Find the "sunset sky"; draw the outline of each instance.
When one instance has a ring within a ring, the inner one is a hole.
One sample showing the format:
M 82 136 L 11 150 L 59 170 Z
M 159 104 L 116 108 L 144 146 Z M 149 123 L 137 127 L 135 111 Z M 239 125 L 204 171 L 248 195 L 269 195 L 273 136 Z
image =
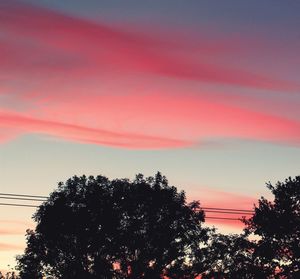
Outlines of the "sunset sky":
M 184 0 L 29 0 L 23 1 L 5 0 L 0 3 L 0 192 L 37 195 L 48 195 L 61 182 L 74 175 L 104 175 L 110 178 L 134 177 L 138 173 L 153 175 L 159 170 L 169 179 L 170 183 L 185 191 L 189 200 L 199 199 L 203 206 L 208 206 L 250 209 L 260 196 L 269 196 L 264 182 L 275 182 L 300 173 L 300 0 L 254 0 L 250 1 Z M 14 263 L 14 255 L 21 253 L 25 245 L 24 234 L 26 229 L 34 226 L 31 220 L 33 209 L 0 206 L 0 270 Z M 226 232 L 240 232 L 241 225 L 234 221 L 206 220 Z

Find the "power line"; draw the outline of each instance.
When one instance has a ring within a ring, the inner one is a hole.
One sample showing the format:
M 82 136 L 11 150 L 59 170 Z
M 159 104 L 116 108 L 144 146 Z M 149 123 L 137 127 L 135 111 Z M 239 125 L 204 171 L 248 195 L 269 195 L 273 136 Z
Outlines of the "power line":
M 232 211 L 247 212 L 253 213 L 255 211 L 251 210 L 238 209 L 226 208 L 222 208 L 206 207 L 202 207 L 202 209 L 215 210 L 221 210 Z
M 0 206 L 11 206 L 22 207 L 35 208 L 39 207 L 37 205 L 33 205 L 19 204 L 13 203 L 15 204 L 7 203 L 0 203 Z M 206 216 L 205 219 L 216 219 L 227 220 L 231 220 L 240 221 L 240 219 L 236 218 L 219 217 L 217 216 L 214 217 Z
M 205 219 L 209 219 L 220 220 L 227 220 L 238 221 L 242 221 L 240 219 L 236 218 L 231 218 L 223 217 L 219 217 L 215 216 L 217 217 L 205 217 Z
M 252 213 L 250 213 L 254 211 L 247 210 L 241 211 L 243 210 L 234 209 L 234 212 L 233 209 L 226 209 L 218 208 L 218 210 L 212 209 L 214 210 L 206 210 L 205 209 L 207 208 L 201 208 L 205 210 L 206 211 L 204 212 L 215 213 L 228 214 L 232 214 L 239 215 L 237 214 L 243 215 L 241 214 L 248 215 L 252 215 Z M 18 200 L 25 201 L 34 201 L 41 202 L 46 201 L 46 200 L 30 198 L 21 198 L 9 196 L 7 197 L 1 197 L 0 195 L 0 199 Z M 27 196 L 29 196 L 28 194 Z
M 34 208 L 38 208 L 38 206 L 36 205 L 25 204 L 13 203 L 0 203 L 0 206 L 10 206 L 21 207 Z M 240 219 L 236 218 L 231 218 L 215 216 L 214 217 L 212 216 L 206 216 L 205 219 L 209 219 L 224 220 L 228 220 L 241 221 Z M 222 213 L 228 214 L 225 212 L 219 212 Z M 209 211 L 212 212 L 214 211 Z
M 205 210 L 205 212 L 213 213 L 230 214 L 236 214 L 253 215 L 250 212 L 246 211 L 247 212 L 237 210 L 233 211 L 227 211 L 229 210 L 219 208 L 218 210 Z M 41 202 L 46 201 L 46 200 L 30 198 L 20 198 L 14 197 L 8 196 L 10 197 L 1 197 L 0 195 L 0 199 L 18 200 L 25 201 L 34 201 Z M 205 209 L 204 207 L 203 209 Z
M 205 212 L 214 213 L 218 213 L 231 214 L 240 215 L 238 214 L 243 215 L 241 214 L 248 215 L 253 215 L 252 213 L 244 212 L 236 212 L 238 211 L 234 212 L 223 210 L 205 210 Z
M 47 199 L 49 197 L 45 196 L 32 195 L 20 194 L 4 193 L 0 193 L 1 196 L 11 196 L 22 197 L 37 198 Z
M 47 200 L 38 199 L 30 198 L 26 198 L 10 197 L 1 197 L 0 195 L 0 199 L 4 199 L 15 200 L 30 201 L 39 201 L 43 202 Z
M 22 194 L 4 193 L 0 193 L 0 196 L 7 196 L 5 197 L 0 197 L 0 198 L 5 199 L 17 199 L 24 200 L 41 201 L 45 201 L 49 198 L 47 196 L 33 195 Z M 233 212 L 229 214 L 234 214 L 235 211 L 237 213 L 235 214 L 244 213 L 242 214 L 250 213 L 254 213 L 254 211 L 253 210 L 249 210 L 233 208 L 229 208 L 211 207 L 201 207 L 201 209 L 206 210 L 204 211 L 209 212 L 209 210 L 214 210 L 215 212 L 220 211 L 228 213 L 231 212 Z M 22 198 L 23 196 L 24 198 L 24 199 Z M 15 197 L 17 198 L 12 198 Z
M 22 194 L 8 193 L 0 193 L 0 199 L 12 200 L 29 201 L 43 202 L 47 200 L 48 198 L 47 196 L 35 195 Z M 231 208 L 209 207 L 202 207 L 201 210 L 202 208 L 205 212 L 212 213 L 224 214 L 247 215 L 253 215 L 250 213 L 255 213 L 253 212 L 255 211 L 242 209 L 232 208 Z M 0 203 L 0 206 L 12 206 L 19 207 L 36 208 L 39 206 L 37 205 L 28 204 L 14 203 Z M 223 217 L 217 216 L 206 216 L 205 219 L 225 220 L 229 220 L 240 221 L 240 219 L 236 218 Z

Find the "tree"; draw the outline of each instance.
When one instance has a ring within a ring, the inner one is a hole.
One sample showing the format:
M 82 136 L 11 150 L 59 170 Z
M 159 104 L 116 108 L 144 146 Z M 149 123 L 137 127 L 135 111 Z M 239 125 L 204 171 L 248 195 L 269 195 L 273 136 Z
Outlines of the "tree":
M 6 272 L 5 276 L 0 270 L 0 279 L 19 279 L 19 278 L 14 271 L 12 271 Z
M 23 279 L 42 279 L 45 274 L 42 271 L 42 266 L 40 260 L 42 258 L 41 253 L 43 253 L 43 247 L 41 242 L 36 233 L 32 230 L 27 229 L 26 233 L 26 237 L 27 245 L 24 255 L 20 257 L 17 257 L 18 263 L 18 268 L 20 271 L 20 277 Z
M 255 242 L 249 240 L 246 234 L 232 234 L 226 235 L 213 232 L 210 236 L 210 240 L 208 245 L 202 249 L 202 254 L 204 254 L 204 265 L 207 269 L 201 274 L 201 278 L 206 279 L 218 278 L 221 279 L 243 279 L 262 278 L 266 278 L 271 274 L 270 270 L 265 268 L 257 257 L 255 256 L 254 251 L 256 246 Z
M 53 192 L 45 203 L 39 207 L 33 218 L 37 224 L 35 231 L 27 231 L 27 246 L 23 255 L 18 257 L 18 268 L 22 279 L 38 279 L 49 274 L 55 278 L 74 279 L 105 278 L 160 278 L 164 274 L 180 274 L 184 276 L 190 274 L 195 252 L 200 243 L 204 243 L 208 240 L 207 231 L 201 225 L 204 220 L 204 214 L 197 201 L 187 205 L 184 191 L 179 193 L 174 186 L 169 186 L 166 178 L 159 173 L 154 177 L 145 178 L 141 175 L 137 175 L 134 181 L 124 179 L 110 180 L 104 176 L 90 177 L 83 176 L 79 177 L 75 176 L 63 183 L 59 183 L 58 189 Z
M 262 197 L 259 201 L 258 207 L 255 207 L 255 212 L 252 218 L 244 221 L 246 225 L 246 231 L 248 234 L 253 233 L 261 238 L 257 241 L 257 246 L 255 250 L 255 256 L 261 260 L 264 265 L 272 270 L 279 278 L 300 278 L 300 175 L 293 179 L 290 177 L 283 182 L 279 182 L 274 186 L 270 183 L 266 184 L 274 196 L 274 201 L 270 201 Z

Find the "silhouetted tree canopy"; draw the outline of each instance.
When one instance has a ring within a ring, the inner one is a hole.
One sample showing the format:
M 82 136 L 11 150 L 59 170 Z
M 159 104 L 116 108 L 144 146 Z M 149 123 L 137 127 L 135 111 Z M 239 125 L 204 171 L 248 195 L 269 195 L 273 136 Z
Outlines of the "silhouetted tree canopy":
M 15 271 L 10 271 L 5 273 L 5 274 L 0 271 L 0 279 L 18 279 L 20 278 L 16 275 Z
M 226 235 L 213 232 L 210 236 L 210 240 L 208 245 L 202 249 L 202 254 L 204 254 L 204 262 L 201 264 L 207 268 L 202 274 L 202 279 L 211 279 L 215 278 L 222 279 L 240 279 L 267 278 L 272 272 L 261 263 L 259 258 L 256 257 L 254 253 L 256 245 L 255 242 L 249 240 L 246 234 L 232 234 Z
M 253 233 L 261 238 L 257 242 L 257 246 L 255 250 L 255 255 L 264 265 L 277 274 L 278 278 L 300 278 L 300 176 L 293 178 L 288 178 L 283 182 L 279 182 L 274 186 L 270 183 L 266 185 L 271 191 L 274 196 L 274 200 L 270 201 L 264 198 L 259 199 L 259 203 L 255 210 L 255 214 L 249 221 L 245 221 L 247 234 Z
M 178 192 L 176 188 L 168 185 L 167 179 L 159 173 L 154 177 L 145 178 L 138 174 L 133 182 L 127 179 L 110 180 L 104 176 L 90 177 L 83 176 L 79 177 L 75 176 L 64 183 L 59 183 L 58 189 L 53 192 L 45 203 L 40 206 L 33 217 L 37 225 L 35 230 L 27 231 L 27 247 L 23 255 L 18 257 L 18 268 L 22 279 L 35 279 L 40 278 L 44 275 L 51 275 L 55 278 L 72 279 L 107 278 L 160 278 L 164 274 L 175 276 L 171 278 L 182 278 L 186 275 L 191 275 L 191 267 L 200 243 L 204 243 L 208 240 L 207 229 L 202 228 L 201 224 L 204 220 L 204 214 L 198 202 L 187 204 L 184 192 Z
M 258 206 L 255 206 L 255 214 L 248 220 L 244 218 L 245 227 L 244 234 L 238 235 L 227 235 L 217 234 L 213 232 L 209 237 L 209 243 L 201 250 L 202 260 L 199 271 L 203 266 L 207 269 L 202 274 L 202 278 L 234 279 L 267 278 L 294 278 L 292 279 L 300 278 L 300 176 L 293 178 L 288 178 L 283 182 L 279 182 L 274 186 L 268 182 L 267 186 L 271 191 L 274 196 L 274 200 L 270 201 L 262 197 L 258 202 Z M 195 267 L 197 270 L 197 262 L 195 262 Z
M 274 201 L 270 201 L 262 197 L 258 202 L 253 217 L 243 220 L 245 224 L 244 233 L 239 235 L 227 235 L 216 233 L 215 229 L 203 228 L 204 214 L 198 201 L 187 204 L 184 192 L 178 192 L 174 186 L 169 186 L 166 178 L 159 173 L 154 177 L 145 177 L 139 173 L 134 181 L 126 179 L 110 180 L 104 176 L 90 177 L 83 176 L 79 177 L 75 176 L 64 183 L 59 183 L 58 189 L 53 192 L 45 203 L 40 206 L 33 217 L 37 224 L 36 229 L 27 231 L 27 246 L 23 255 L 18 257 L 18 267 L 21 279 L 40 279 L 47 274 L 50 278 L 77 279 L 141 278 L 156 279 L 166 277 L 173 279 L 194 279 L 198 274 L 204 279 L 300 278 L 300 176 L 288 179 L 275 185 L 266 184 L 274 196 Z

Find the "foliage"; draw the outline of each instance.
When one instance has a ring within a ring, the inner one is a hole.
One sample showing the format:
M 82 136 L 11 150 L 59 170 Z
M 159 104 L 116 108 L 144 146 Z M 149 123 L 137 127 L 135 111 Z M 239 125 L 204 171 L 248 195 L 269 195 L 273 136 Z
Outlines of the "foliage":
M 205 262 L 204 265 L 207 269 L 201 274 L 203 279 L 219 278 L 220 279 L 226 278 L 235 279 L 267 278 L 271 273 L 271 271 L 265 268 L 255 256 L 254 252 L 255 248 L 255 243 L 248 240 L 247 236 L 244 234 L 239 235 L 235 234 L 223 235 L 225 234 L 212 233 L 209 243 L 203 250 Z
M 164 274 L 191 274 L 190 268 L 199 244 L 207 241 L 207 229 L 202 228 L 201 224 L 204 220 L 204 214 L 198 202 L 187 204 L 184 192 L 178 192 L 175 187 L 169 186 L 166 178 L 158 172 L 155 177 L 145 178 L 139 174 L 133 182 L 126 179 L 110 180 L 104 176 L 90 177 L 83 176 L 79 177 L 75 176 L 64 183 L 60 183 L 58 189 L 52 193 L 46 202 L 40 206 L 34 216 L 37 225 L 35 231 L 27 231 L 27 247 L 24 254 L 18 257 L 18 268 L 22 279 L 37 279 L 49 274 L 57 278 L 72 279 L 107 278 L 160 278 Z
M 260 197 L 252 218 L 242 220 L 245 224 L 244 233 L 239 235 L 226 235 L 217 233 L 214 229 L 203 228 L 204 214 L 198 201 L 187 204 L 184 192 L 178 192 L 176 188 L 168 185 L 167 179 L 159 173 L 154 177 L 145 178 L 139 174 L 134 181 L 124 179 L 111 181 L 103 176 L 91 177 L 73 177 L 65 183 L 60 183 L 58 189 L 52 193 L 47 201 L 39 207 L 33 218 L 37 222 L 36 230 L 27 230 L 27 246 L 24 254 L 18 257 L 18 267 L 21 279 L 40 279 L 44 277 L 71 279 L 113 279 L 139 278 L 157 279 L 166 276 L 172 279 L 193 279 L 200 274 L 202 279 L 217 278 L 221 279 L 280 278 L 300 278 L 300 176 L 279 182 L 274 187 L 270 182 L 267 186 L 274 196 L 274 202 Z M 253 235 L 255 240 L 250 240 Z
M 19 277 L 17 276 L 15 271 L 10 271 L 5 273 L 7 274 L 3 274 L 0 270 L 0 279 L 19 279 Z
M 245 220 L 247 234 L 253 233 L 261 238 L 257 241 L 257 246 L 255 250 L 255 256 L 260 259 L 263 264 L 272 270 L 276 272 L 277 276 L 281 276 L 281 278 L 300 278 L 300 176 L 293 178 L 288 178 L 283 182 L 279 182 L 274 186 L 270 183 L 266 185 L 271 191 L 274 196 L 274 201 L 270 201 L 262 197 L 259 201 L 258 207 L 255 207 L 255 213 L 249 221 Z

